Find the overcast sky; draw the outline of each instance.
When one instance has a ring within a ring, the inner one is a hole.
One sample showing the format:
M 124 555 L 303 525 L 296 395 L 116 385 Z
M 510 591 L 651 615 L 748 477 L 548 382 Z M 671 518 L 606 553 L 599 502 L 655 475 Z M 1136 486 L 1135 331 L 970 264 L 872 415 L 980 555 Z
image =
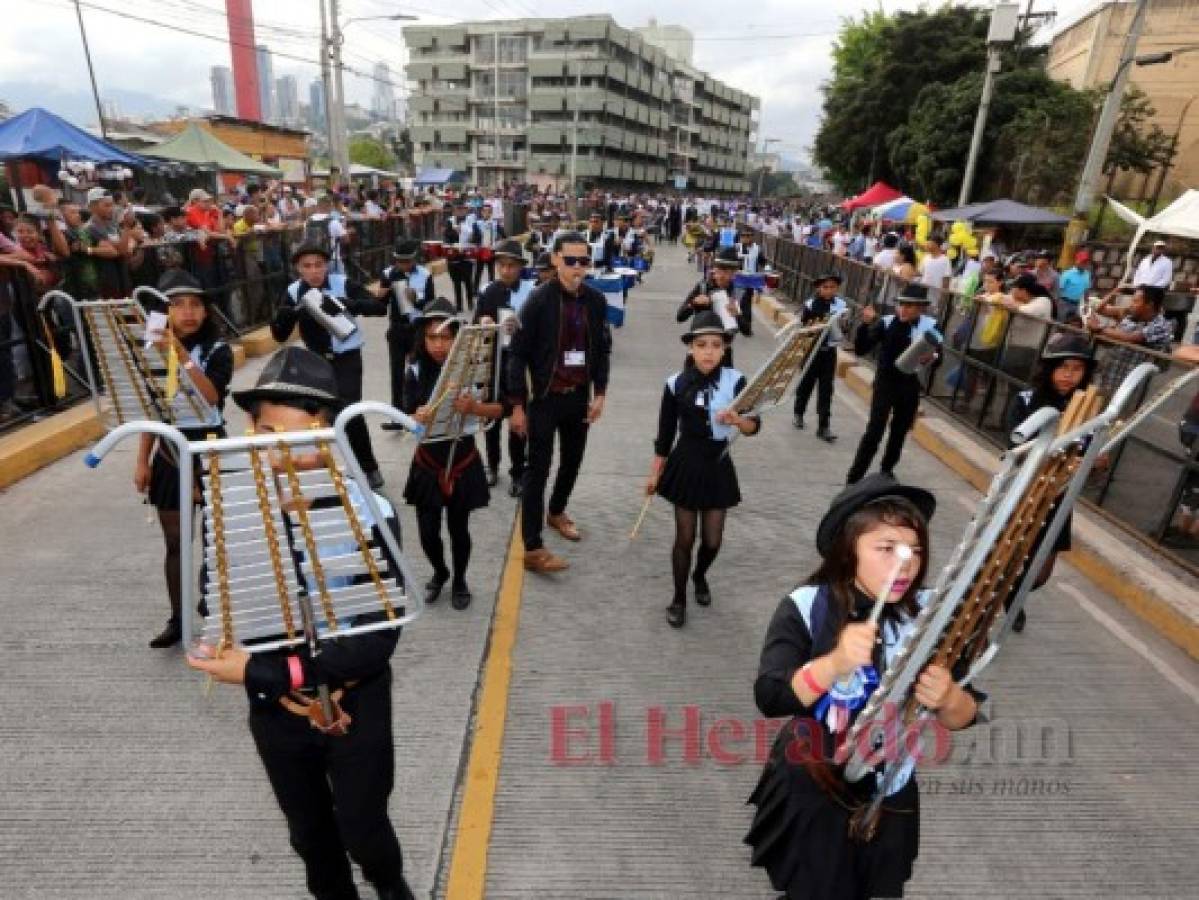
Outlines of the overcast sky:
M 695 33 L 695 64 L 719 78 L 762 98 L 762 136 L 782 140 L 775 148 L 794 156 L 804 156 L 818 125 L 821 97 L 818 88 L 829 72 L 831 46 L 842 17 L 880 6 L 888 11 L 919 7 L 919 0 L 660 0 L 652 5 L 638 0 L 458 0 L 444 6 L 428 0 L 342 0 L 342 18 L 408 12 L 429 23 L 607 12 L 626 28 L 647 24 L 651 5 L 659 23 L 682 24 Z M 217 41 L 144 24 L 84 6 L 84 17 L 102 98 L 108 90 L 138 91 L 197 108 L 211 107 L 209 66 L 230 64 L 222 0 L 82 0 L 86 4 L 117 10 L 219 37 Z M 47 97 L 88 91 L 87 74 L 73 5 L 67 0 L 0 0 L 5 9 L 5 27 L 0 30 L 0 99 L 28 96 L 28 84 L 47 85 Z M 299 79 L 301 100 L 307 102 L 307 84 L 319 74 L 316 63 L 319 41 L 318 0 L 253 0 L 258 40 L 274 50 L 275 77 L 291 73 Z M 367 72 L 380 60 L 390 63 L 395 81 L 402 82 L 402 22 L 351 23 L 346 30 L 345 63 Z M 1058 9 L 1058 28 L 1095 4 L 1096 0 L 1036 0 L 1035 9 Z M 349 74 L 346 83 L 347 98 L 369 106 L 373 82 Z M 454 17 L 441 15 L 450 6 Z

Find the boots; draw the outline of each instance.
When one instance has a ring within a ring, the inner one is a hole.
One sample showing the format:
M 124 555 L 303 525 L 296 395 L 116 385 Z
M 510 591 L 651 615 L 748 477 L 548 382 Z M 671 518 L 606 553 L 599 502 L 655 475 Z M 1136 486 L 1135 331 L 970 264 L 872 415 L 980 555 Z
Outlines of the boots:
M 686 606 L 685 599 L 680 601 L 676 599 L 667 607 L 667 620 L 670 626 L 674 628 L 681 628 L 685 624 L 686 618 Z
M 154 649 L 162 649 L 169 648 L 179 643 L 182 638 L 182 632 L 180 619 L 176 616 L 172 616 L 168 621 L 162 632 L 161 632 L 149 642 L 149 646 Z

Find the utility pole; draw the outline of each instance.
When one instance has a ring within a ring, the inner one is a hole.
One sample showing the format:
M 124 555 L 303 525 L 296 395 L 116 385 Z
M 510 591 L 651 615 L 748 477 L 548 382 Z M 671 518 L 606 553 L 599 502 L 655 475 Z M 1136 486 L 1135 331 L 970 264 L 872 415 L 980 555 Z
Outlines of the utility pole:
M 326 0 L 320 0 L 321 32 L 321 51 L 320 55 L 321 71 L 321 78 L 324 96 L 324 115 L 329 157 L 331 162 L 336 158 L 336 140 L 332 109 L 332 86 L 330 66 L 330 46 Z
M 1072 262 L 1075 248 L 1084 238 L 1088 227 L 1090 209 L 1093 203 L 1098 179 L 1107 156 L 1112 136 L 1129 76 L 1129 70 L 1135 59 L 1137 45 L 1148 9 L 1149 0 L 1138 0 L 1113 81 L 1104 103 L 1090 146 L 1080 179 L 1074 204 L 1074 217 L 1066 228 L 1059 265 L 1066 266 Z
M 344 104 L 343 68 L 341 50 L 344 39 L 339 21 L 339 0 L 329 0 L 331 40 L 331 63 L 336 97 L 331 106 L 331 118 L 336 134 L 336 151 L 331 150 L 331 154 L 336 161 L 342 180 L 348 183 L 350 171 L 350 166 Z
M 994 89 L 994 79 L 1001 67 L 1001 51 L 1003 46 L 1014 41 L 1017 29 L 1018 5 L 1014 3 L 998 3 L 992 13 L 987 41 L 987 57 L 982 92 L 958 201 L 960 207 L 968 203 L 975 175 Z
M 107 133 L 105 119 L 95 76 L 79 0 L 74 0 L 82 42 L 94 100 L 97 112 L 100 131 L 103 138 L 107 140 Z

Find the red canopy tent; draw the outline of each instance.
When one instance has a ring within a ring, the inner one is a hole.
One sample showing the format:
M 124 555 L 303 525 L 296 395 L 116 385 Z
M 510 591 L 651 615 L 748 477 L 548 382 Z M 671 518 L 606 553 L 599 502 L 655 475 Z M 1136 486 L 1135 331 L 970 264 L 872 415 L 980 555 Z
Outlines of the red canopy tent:
M 864 192 L 841 203 L 842 208 L 848 211 L 865 207 L 871 207 L 897 199 L 903 196 L 902 192 L 879 180 Z

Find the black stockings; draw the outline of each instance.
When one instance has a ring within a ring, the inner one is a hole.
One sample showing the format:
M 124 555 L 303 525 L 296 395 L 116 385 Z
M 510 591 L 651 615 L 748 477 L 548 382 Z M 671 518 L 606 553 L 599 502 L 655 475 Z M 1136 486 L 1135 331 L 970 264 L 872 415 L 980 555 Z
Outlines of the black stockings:
M 688 574 L 691 574 L 697 584 L 705 584 L 706 573 L 720 550 L 726 511 L 722 509 L 716 509 L 699 511 L 686 509 L 675 506 L 676 534 L 671 556 L 674 587 L 673 604 L 684 605 L 686 600 Z M 696 558 L 694 573 L 691 572 L 691 558 L 698 525 L 701 532 L 701 542 Z
M 444 582 L 450 577 L 450 571 L 446 564 L 441 533 L 441 509 L 421 508 L 416 511 L 420 541 L 423 551 L 433 567 L 435 581 Z M 472 547 L 468 524 L 470 511 L 457 511 L 447 508 L 446 513 L 447 527 L 449 531 L 453 564 L 453 587 L 466 588 L 465 578 Z
M 163 533 L 165 549 L 164 566 L 164 574 L 167 586 L 172 620 L 181 621 L 181 548 L 180 515 L 178 511 L 159 510 L 158 514 Z

